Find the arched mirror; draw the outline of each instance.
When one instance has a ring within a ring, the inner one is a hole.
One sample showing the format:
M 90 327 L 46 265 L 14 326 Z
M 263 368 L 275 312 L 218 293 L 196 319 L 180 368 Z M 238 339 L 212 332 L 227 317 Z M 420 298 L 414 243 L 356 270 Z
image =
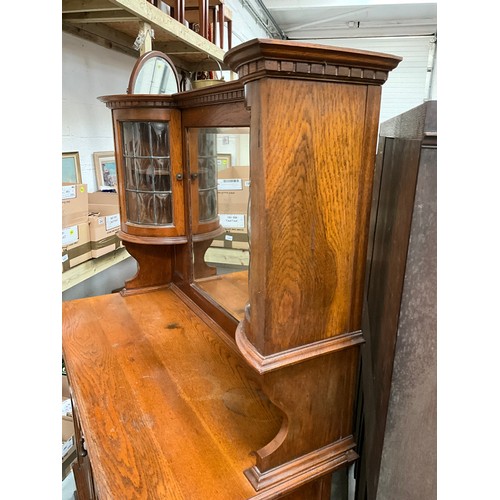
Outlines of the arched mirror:
M 127 92 L 129 94 L 174 94 L 179 92 L 179 78 L 174 65 L 170 59 L 163 53 L 159 51 L 151 51 L 146 53 L 138 59 L 132 71 Z

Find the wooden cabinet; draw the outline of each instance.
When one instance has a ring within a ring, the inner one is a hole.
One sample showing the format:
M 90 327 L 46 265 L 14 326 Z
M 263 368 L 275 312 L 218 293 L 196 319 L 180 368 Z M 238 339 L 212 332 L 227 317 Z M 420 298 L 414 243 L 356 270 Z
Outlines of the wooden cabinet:
M 129 160 L 123 123 L 140 123 L 151 139 L 153 123 L 168 123 L 172 189 L 160 191 L 174 196 L 172 219 L 159 225 L 123 214 L 123 243 L 140 264 L 137 276 L 125 284 L 123 292 L 63 303 L 63 352 L 89 463 L 78 462 L 75 475 L 87 471 L 97 498 L 329 499 L 331 472 L 356 460 L 353 417 L 359 350 L 363 340 L 361 309 L 381 86 L 400 59 L 394 56 L 273 40 L 253 40 L 228 51 L 225 61 L 240 77 L 239 81 L 172 95 L 122 95 L 103 98 L 113 115 L 118 164 Z M 250 267 L 235 278 L 210 267 L 202 258 L 209 242 L 220 229 L 215 202 L 214 158 L 217 152 L 213 131 L 225 127 L 250 127 Z M 127 189 L 120 190 L 121 210 L 127 210 L 126 197 Z M 215 290 L 231 293 L 231 308 L 221 297 Z

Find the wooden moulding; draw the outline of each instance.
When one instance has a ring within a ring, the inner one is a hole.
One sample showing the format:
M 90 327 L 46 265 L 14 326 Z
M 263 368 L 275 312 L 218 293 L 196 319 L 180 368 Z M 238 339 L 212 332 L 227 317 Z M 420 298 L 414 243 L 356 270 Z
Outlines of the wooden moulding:
M 248 339 L 245 333 L 245 325 L 249 323 L 247 318 L 247 322 L 240 322 L 236 331 L 236 342 L 239 349 L 247 361 L 259 374 L 263 374 L 300 363 L 314 358 L 361 344 L 364 342 L 362 330 L 347 333 L 276 353 L 269 355 L 262 355 Z
M 394 69 L 402 59 L 400 57 L 386 54 L 306 43 L 296 44 L 280 40 L 260 39 L 246 42 L 229 51 L 224 58 L 224 62 L 237 72 L 241 81 L 246 82 L 268 76 L 277 76 L 284 78 L 314 79 L 332 81 L 349 81 L 353 83 L 380 85 L 386 81 L 390 70 Z
M 255 466 L 245 471 L 245 475 L 257 492 L 266 488 L 266 491 L 253 497 L 252 500 L 260 500 L 276 498 L 276 492 L 287 493 L 302 485 L 307 481 L 316 479 L 332 471 L 355 460 L 359 457 L 354 451 L 355 443 L 351 437 L 342 440 L 310 453 L 289 462 L 283 466 L 275 468 L 263 473 Z

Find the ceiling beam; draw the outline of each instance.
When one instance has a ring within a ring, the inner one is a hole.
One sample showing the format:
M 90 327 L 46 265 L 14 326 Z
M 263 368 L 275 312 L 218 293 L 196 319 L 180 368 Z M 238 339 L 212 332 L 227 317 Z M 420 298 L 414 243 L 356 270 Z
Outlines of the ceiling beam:
M 62 0 L 62 14 L 68 13 L 89 12 L 105 11 L 109 11 L 116 10 L 117 6 L 113 4 L 108 0 Z
M 132 48 L 135 40 L 131 37 L 101 24 L 84 24 L 80 25 L 64 22 L 63 21 L 62 26 L 63 31 L 95 43 L 103 47 L 114 50 L 134 57 L 138 57 L 138 53 Z
M 142 20 L 147 22 L 152 26 L 154 30 L 164 31 L 173 37 L 191 46 L 201 52 L 207 53 L 212 57 L 222 62 L 225 51 L 177 21 L 170 16 L 148 2 L 144 1 L 140 2 L 136 0 L 111 0 L 112 3 L 138 17 Z
M 63 21 L 83 24 L 84 23 L 104 23 L 123 22 L 138 21 L 137 17 L 124 10 L 118 9 L 114 11 L 81 13 L 73 13 L 63 14 L 62 17 Z

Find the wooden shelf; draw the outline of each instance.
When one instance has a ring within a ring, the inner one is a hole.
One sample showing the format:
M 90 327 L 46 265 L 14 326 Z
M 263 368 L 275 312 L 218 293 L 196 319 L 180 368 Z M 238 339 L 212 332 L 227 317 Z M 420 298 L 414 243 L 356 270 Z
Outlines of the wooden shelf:
M 219 275 L 202 279 L 196 281 L 196 284 L 239 321 L 244 318 L 244 308 L 248 301 L 248 270 Z
M 200 67 L 200 61 L 208 60 L 202 69 L 219 70 L 216 59 L 224 69 L 223 60 L 225 51 L 182 24 L 158 8 L 147 2 L 135 0 L 62 0 L 62 30 L 100 45 L 136 57 L 140 54 L 133 47 L 135 40 L 145 22 L 154 30 L 154 49 L 159 50 L 167 54 L 178 68 L 188 71 L 193 71 Z M 208 55 L 212 60 L 207 59 Z
M 101 257 L 84 262 L 71 269 L 62 273 L 62 290 L 63 292 L 70 288 L 104 270 L 130 257 L 130 255 L 125 248 L 121 248 Z
M 224 264 L 232 266 L 249 266 L 250 252 L 247 250 L 223 248 L 221 247 L 209 247 L 205 255 L 205 260 L 207 263 L 220 264 Z

